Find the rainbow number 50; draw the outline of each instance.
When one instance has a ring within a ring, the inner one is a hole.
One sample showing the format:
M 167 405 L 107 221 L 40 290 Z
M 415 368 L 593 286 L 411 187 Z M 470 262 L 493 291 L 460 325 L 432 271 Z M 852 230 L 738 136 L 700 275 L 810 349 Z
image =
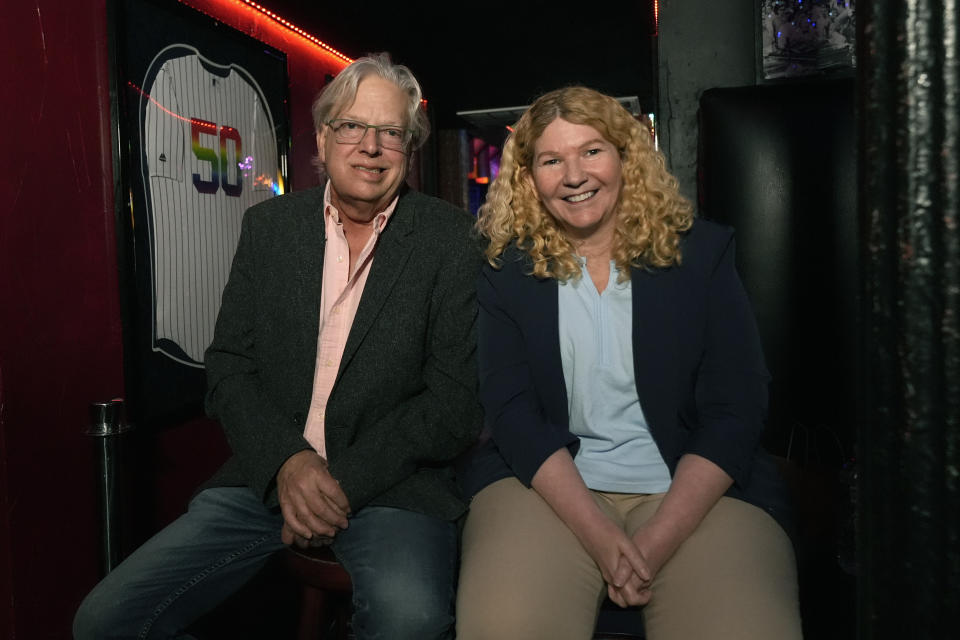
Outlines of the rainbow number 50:
M 218 126 L 217 124 L 196 118 L 191 118 L 191 136 L 193 153 L 200 162 L 209 162 L 211 169 L 211 180 L 204 180 L 198 172 L 192 175 L 194 185 L 199 193 L 214 194 L 222 187 L 225 195 L 237 197 L 242 194 L 242 174 L 239 167 L 239 163 L 242 156 L 242 147 L 241 136 L 235 128 L 228 126 Z M 201 135 L 214 138 L 214 145 L 219 140 L 219 154 L 216 147 L 212 148 L 201 145 Z M 235 170 L 235 183 L 230 183 L 230 166 Z

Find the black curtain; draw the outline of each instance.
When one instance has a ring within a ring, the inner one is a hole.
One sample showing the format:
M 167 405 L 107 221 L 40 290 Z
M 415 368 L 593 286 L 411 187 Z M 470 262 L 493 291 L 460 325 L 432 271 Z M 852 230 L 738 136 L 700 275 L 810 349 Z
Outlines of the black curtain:
M 858 77 L 860 190 L 859 201 L 863 269 L 861 369 L 859 436 L 862 471 L 859 529 L 860 638 L 955 638 L 960 628 L 960 357 L 960 237 L 958 213 L 958 114 L 958 15 L 956 2 L 879 0 L 858 4 Z

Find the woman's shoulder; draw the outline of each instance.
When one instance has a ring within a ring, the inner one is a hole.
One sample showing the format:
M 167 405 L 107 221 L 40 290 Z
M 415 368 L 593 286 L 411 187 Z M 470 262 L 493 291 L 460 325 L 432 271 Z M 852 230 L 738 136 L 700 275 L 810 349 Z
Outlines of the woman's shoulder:
M 733 247 L 734 229 L 730 226 L 697 217 L 690 229 L 685 233 L 681 240 L 681 269 L 698 271 L 702 269 L 712 271 L 722 259 Z
M 700 279 L 709 276 L 732 248 L 733 244 L 734 231 L 732 227 L 702 218 L 695 218 L 690 228 L 680 236 L 680 262 L 667 267 L 655 268 L 634 267 L 631 271 L 633 279 L 639 277 L 658 276 L 670 281 L 678 279 L 685 281 L 691 278 Z
M 511 242 L 504 250 L 501 254 L 494 259 L 496 267 L 488 262 L 483 266 L 486 273 L 494 277 L 505 278 L 513 278 L 522 275 L 526 275 L 532 272 L 532 262 L 528 253 L 517 246 L 515 242 Z
M 734 235 L 734 229 L 727 225 L 703 218 L 695 218 L 691 227 L 684 235 L 682 240 L 685 249 L 688 245 L 704 247 L 704 248 L 714 246 L 725 247 L 732 239 Z
M 539 278 L 532 275 L 533 269 L 532 259 L 527 252 L 511 243 L 496 259 L 495 266 L 485 261 L 480 277 L 485 284 L 481 288 L 488 286 L 507 296 L 516 296 L 522 299 L 527 299 L 531 296 L 535 296 L 556 284 L 556 280 L 552 278 Z

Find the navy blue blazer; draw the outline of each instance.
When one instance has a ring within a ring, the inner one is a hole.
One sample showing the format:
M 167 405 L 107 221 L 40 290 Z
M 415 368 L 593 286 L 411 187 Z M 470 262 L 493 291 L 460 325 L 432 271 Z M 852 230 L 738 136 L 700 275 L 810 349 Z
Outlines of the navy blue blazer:
M 735 480 L 727 495 L 748 501 L 770 512 L 787 531 L 791 530 L 786 492 L 774 460 L 758 445 L 766 417 L 769 378 L 752 309 L 735 267 L 733 229 L 698 219 L 682 240 L 682 265 L 653 270 L 631 269 L 633 328 L 632 333 L 634 368 L 638 396 L 654 439 L 672 475 L 682 454 L 695 453 L 714 462 Z M 502 257 L 502 269 L 485 266 L 478 281 L 478 353 L 481 401 L 486 413 L 486 425 L 479 445 L 461 467 L 463 487 L 470 496 L 495 480 L 514 475 L 527 486 L 545 459 L 564 445 L 575 455 L 580 443 L 568 426 L 568 405 L 559 345 L 557 280 L 530 277 L 531 265 L 528 255 L 512 246 Z

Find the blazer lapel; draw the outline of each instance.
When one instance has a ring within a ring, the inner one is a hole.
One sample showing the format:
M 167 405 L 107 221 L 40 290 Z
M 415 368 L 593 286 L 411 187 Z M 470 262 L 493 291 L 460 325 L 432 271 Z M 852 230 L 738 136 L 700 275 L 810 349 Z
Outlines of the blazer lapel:
M 315 333 L 319 325 L 320 299 L 323 275 L 323 260 L 326 241 L 322 199 L 317 207 L 305 212 L 298 235 L 299 253 L 296 257 L 300 280 L 302 295 L 300 302 L 305 306 L 303 310 L 308 316 L 308 325 L 312 326 Z
M 542 399 L 545 410 L 552 421 L 565 426 L 569 424 L 568 402 L 560 349 L 559 327 L 558 282 L 553 278 L 538 280 L 530 276 L 524 276 L 524 282 L 531 286 L 524 293 L 525 300 L 524 307 L 535 311 L 534 318 L 536 329 L 528 334 L 532 343 L 529 353 L 545 355 L 536 362 L 532 363 L 533 374 L 537 377 L 536 386 L 547 391 Z M 541 310 L 549 310 L 545 315 Z
M 669 270 L 646 271 L 634 267 L 631 272 L 633 315 L 633 344 L 635 381 L 640 402 L 651 428 L 670 423 L 671 417 L 664 414 L 665 408 L 675 406 L 676 384 L 676 323 L 673 317 L 673 279 Z
M 405 200 L 402 195 L 395 211 L 378 241 L 370 271 L 364 287 L 355 317 L 348 336 L 338 371 L 338 379 L 352 358 L 376 319 L 380 314 L 387 299 L 399 279 L 415 245 L 412 235 L 416 225 L 416 212 L 405 206 Z
M 296 361 L 290 363 L 291 371 L 291 380 L 308 380 L 311 388 L 315 363 L 319 324 L 323 261 L 325 245 L 325 231 L 323 221 L 323 187 L 316 190 L 318 197 L 308 206 L 303 207 L 297 211 L 298 216 L 289 257 L 293 262 L 297 280 L 297 294 L 290 297 L 290 304 L 296 305 L 297 329 L 299 334 L 295 337 L 299 346 L 294 352 Z

